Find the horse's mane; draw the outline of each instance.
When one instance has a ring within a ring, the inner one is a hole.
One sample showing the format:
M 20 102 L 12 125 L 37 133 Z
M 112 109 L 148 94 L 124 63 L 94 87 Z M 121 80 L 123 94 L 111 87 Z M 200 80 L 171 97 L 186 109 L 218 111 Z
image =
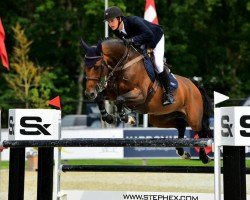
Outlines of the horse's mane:
M 101 45 L 103 46 L 104 45 L 108 46 L 112 48 L 115 48 L 117 52 L 118 51 L 124 49 L 125 49 L 126 45 L 125 45 L 123 40 L 118 38 L 105 38 L 105 39 L 101 41 Z M 130 48 L 131 53 L 135 52 L 134 48 Z
M 123 41 L 122 40 L 118 38 L 107 37 L 105 38 L 101 40 L 100 40 L 103 44 L 103 42 L 114 43 L 122 43 Z
M 108 44 L 107 45 L 111 46 L 116 45 L 120 45 L 124 46 L 124 43 L 121 39 L 117 38 L 104 38 L 106 39 L 102 40 L 101 44 L 102 42 L 102 45 Z
M 123 41 L 121 39 L 115 38 L 111 38 L 107 37 L 103 39 L 101 39 L 99 40 L 96 45 L 92 46 L 95 48 L 95 51 L 97 55 L 101 55 L 102 51 L 102 45 L 105 44 L 110 45 L 119 44 L 123 44 Z

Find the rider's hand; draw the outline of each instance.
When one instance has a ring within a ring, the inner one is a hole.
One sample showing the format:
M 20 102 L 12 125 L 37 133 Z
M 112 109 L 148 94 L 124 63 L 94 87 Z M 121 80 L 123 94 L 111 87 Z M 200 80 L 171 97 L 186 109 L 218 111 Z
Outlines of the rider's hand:
M 127 45 L 132 45 L 133 43 L 133 39 L 131 38 L 128 39 L 124 38 L 123 37 L 124 44 Z

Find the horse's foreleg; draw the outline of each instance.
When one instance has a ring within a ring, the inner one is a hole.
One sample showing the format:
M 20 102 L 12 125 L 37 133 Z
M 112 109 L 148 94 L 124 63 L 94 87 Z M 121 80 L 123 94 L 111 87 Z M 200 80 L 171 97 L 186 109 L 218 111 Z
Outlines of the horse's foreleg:
M 123 121 L 125 123 L 127 123 L 131 125 L 135 125 L 136 123 L 136 119 L 132 116 L 130 116 L 126 113 L 123 105 L 124 105 L 125 101 L 124 97 L 120 96 L 116 99 L 116 101 L 117 111 L 122 122 Z
M 109 124 L 113 124 L 115 121 L 114 117 L 112 115 L 108 114 L 105 107 L 104 100 L 103 96 L 100 93 L 95 100 L 95 101 L 97 104 L 100 111 L 102 120 L 108 123 Z
M 123 105 L 125 101 L 123 97 L 119 96 L 116 100 L 116 103 L 115 103 L 117 107 L 117 111 L 121 120 L 122 121 L 126 123 L 128 122 L 128 116 L 125 111 Z

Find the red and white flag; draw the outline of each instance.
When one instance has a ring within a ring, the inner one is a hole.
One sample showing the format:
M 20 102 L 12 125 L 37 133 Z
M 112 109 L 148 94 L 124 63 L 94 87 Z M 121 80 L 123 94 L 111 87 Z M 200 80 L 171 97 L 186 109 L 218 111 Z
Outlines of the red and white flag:
M 156 10 L 155 4 L 154 0 L 146 0 L 145 11 L 144 15 L 144 19 L 155 24 L 158 24 L 158 20 Z
M 7 69 L 9 70 L 9 63 L 7 54 L 4 41 L 5 41 L 5 34 L 1 19 L 0 20 L 0 56 L 2 61 L 2 65 Z

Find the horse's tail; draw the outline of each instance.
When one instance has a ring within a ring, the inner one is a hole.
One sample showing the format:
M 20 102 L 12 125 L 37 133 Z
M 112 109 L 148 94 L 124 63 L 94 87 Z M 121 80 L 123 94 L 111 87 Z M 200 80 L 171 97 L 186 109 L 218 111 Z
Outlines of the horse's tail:
M 202 130 L 201 130 L 204 135 L 202 136 L 206 137 L 210 137 L 209 138 L 213 137 L 212 130 L 210 128 L 209 123 L 209 119 L 212 114 L 213 116 L 213 110 L 211 102 L 211 100 L 205 90 L 205 88 L 196 81 L 192 80 L 192 81 L 199 90 L 202 96 L 203 104 L 203 108 L 202 125 Z

